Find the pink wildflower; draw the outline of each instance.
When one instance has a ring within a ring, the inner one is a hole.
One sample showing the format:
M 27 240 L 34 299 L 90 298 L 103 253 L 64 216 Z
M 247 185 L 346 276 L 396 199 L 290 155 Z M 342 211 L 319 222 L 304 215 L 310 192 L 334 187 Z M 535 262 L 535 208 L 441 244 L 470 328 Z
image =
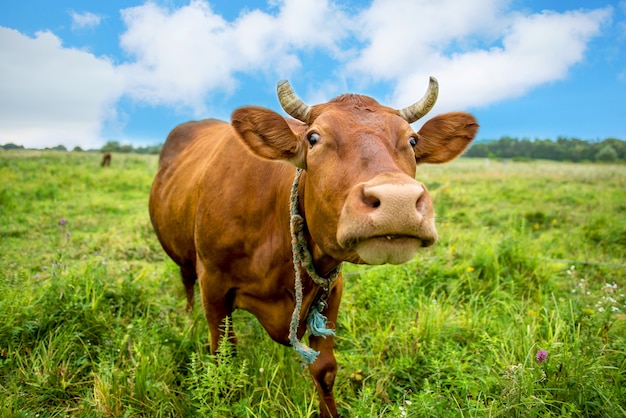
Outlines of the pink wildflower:
M 548 356 L 548 352 L 547 351 L 542 349 L 536 355 L 536 361 L 539 365 L 540 364 L 546 361 Z

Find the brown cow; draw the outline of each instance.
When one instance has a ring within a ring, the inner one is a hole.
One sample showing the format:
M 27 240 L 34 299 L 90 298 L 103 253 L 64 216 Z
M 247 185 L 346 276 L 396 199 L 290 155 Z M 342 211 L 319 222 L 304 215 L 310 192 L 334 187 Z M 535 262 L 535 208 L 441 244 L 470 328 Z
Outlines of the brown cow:
M 103 158 L 101 164 L 102 167 L 109 166 L 110 166 L 112 157 L 111 153 L 107 152 L 103 154 Z
M 331 328 L 336 324 L 342 289 L 342 278 L 336 274 L 343 261 L 368 264 L 403 263 L 412 259 L 419 248 L 433 244 L 437 237 L 431 198 L 425 186 L 414 179 L 418 163 L 444 163 L 460 155 L 476 135 L 478 126 L 474 117 L 466 113 L 446 113 L 430 119 L 417 133 L 409 125 L 430 111 L 436 99 L 439 85 L 432 77 L 426 95 L 414 105 L 398 110 L 383 106 L 370 97 L 355 95 L 342 95 L 327 103 L 308 106 L 295 96 L 287 81 L 278 84 L 278 95 L 282 108 L 296 120 L 286 119 L 274 111 L 258 107 L 242 107 L 233 112 L 231 124 L 213 119 L 181 124 L 170 133 L 161 151 L 159 170 L 153 183 L 150 198 L 150 214 L 154 228 L 165 251 L 179 266 L 186 290 L 188 310 L 193 306 L 194 283 L 199 280 L 202 301 L 211 334 L 211 349 L 215 352 L 223 330 L 222 323 L 236 309 L 244 309 L 255 315 L 271 337 L 281 344 L 298 345 L 306 330 L 306 317 L 318 306 Z M 321 417 L 337 416 L 333 390 L 337 367 L 333 352 L 333 337 L 309 332 L 309 345 L 320 353 L 309 367 L 319 394 Z M 305 254 L 294 256 L 290 221 L 300 233 Z M 333 274 L 336 280 L 324 282 L 323 278 Z M 296 167 L 302 170 L 300 178 L 295 180 Z M 323 282 L 313 279 L 317 271 Z M 290 324 L 295 330 L 290 338 Z

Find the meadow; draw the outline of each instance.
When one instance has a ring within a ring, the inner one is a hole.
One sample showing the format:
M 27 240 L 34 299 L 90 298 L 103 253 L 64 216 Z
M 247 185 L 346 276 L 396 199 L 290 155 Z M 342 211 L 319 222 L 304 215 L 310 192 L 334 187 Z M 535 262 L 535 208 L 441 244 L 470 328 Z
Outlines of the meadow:
M 445 166 L 419 166 L 417 177 L 429 187 L 435 204 L 440 240 L 409 263 L 399 266 L 344 266 L 346 286 L 338 321 L 335 353 L 340 364 L 335 389 L 339 411 L 344 417 L 626 417 L 626 166 L 538 161 L 520 162 L 461 158 Z M 240 337 L 236 355 L 228 344 L 217 354 L 218 362 L 208 353 L 208 329 L 198 300 L 193 314 L 185 314 L 185 294 L 175 265 L 165 256 L 151 228 L 147 209 L 148 193 L 157 167 L 157 155 L 114 154 L 111 168 L 100 168 L 100 154 L 46 151 L 2 151 L 0 159 L 0 417 L 192 417 L 316 417 L 317 398 L 311 378 L 293 350 L 272 342 L 252 315 L 237 311 L 232 324 Z

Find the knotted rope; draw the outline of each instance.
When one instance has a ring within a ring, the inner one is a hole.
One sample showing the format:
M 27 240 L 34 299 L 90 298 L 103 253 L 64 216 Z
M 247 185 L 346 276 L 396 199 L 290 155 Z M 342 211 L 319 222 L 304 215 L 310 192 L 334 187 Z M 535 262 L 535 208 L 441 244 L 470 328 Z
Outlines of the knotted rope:
M 314 362 L 319 353 L 298 340 L 297 333 L 302 305 L 303 291 L 299 265 L 303 266 L 310 277 L 322 290 L 322 294 L 316 300 L 310 308 L 307 318 L 308 329 L 312 335 L 324 337 L 334 335 L 334 331 L 326 326 L 327 318 L 321 313 L 327 306 L 326 301 L 332 284 L 338 277 L 341 271 L 341 264 L 331 271 L 327 278 L 319 276 L 315 270 L 312 256 L 308 248 L 304 233 L 305 222 L 299 211 L 298 188 L 302 169 L 298 168 L 294 180 L 290 197 L 290 228 L 291 232 L 293 260 L 295 271 L 295 308 L 290 322 L 289 339 L 292 346 L 300 355 L 305 362 L 309 364 Z

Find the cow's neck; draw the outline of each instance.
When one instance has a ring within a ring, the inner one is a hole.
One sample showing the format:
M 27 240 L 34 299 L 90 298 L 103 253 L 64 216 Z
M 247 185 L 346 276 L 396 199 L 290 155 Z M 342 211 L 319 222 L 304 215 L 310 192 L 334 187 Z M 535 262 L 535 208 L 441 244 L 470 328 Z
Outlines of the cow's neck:
M 294 259 L 298 259 L 309 275 L 318 286 L 325 287 L 329 287 L 336 279 L 341 269 L 341 263 L 329 256 L 323 253 L 314 242 L 307 228 L 305 218 L 300 210 L 303 206 L 304 186 L 300 181 L 303 170 L 297 169 L 292 188 L 290 199 L 290 222 L 292 242 L 292 249 L 294 253 Z

